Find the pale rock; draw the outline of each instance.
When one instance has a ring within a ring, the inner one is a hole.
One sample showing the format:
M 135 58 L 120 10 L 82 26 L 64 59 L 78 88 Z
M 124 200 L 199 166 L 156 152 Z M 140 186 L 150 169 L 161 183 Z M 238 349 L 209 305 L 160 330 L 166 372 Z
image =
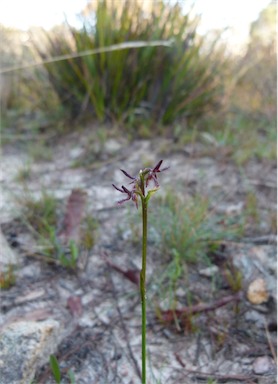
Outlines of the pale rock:
M 82 147 L 76 147 L 72 149 L 71 148 L 70 154 L 70 158 L 73 159 L 73 160 L 78 158 L 79 157 L 83 154 L 84 150 Z
M 275 364 L 273 360 L 273 359 L 268 356 L 260 356 L 255 359 L 253 363 L 253 371 L 255 374 L 262 375 L 267 374 L 274 373 L 275 369 Z
M 79 326 L 82 327 L 86 328 L 87 327 L 92 327 L 96 325 L 96 321 L 95 317 L 94 317 L 90 314 L 86 314 L 82 316 L 78 321 Z
M 0 265 L 5 266 L 13 265 L 17 265 L 18 264 L 20 260 L 18 255 L 9 245 L 1 230 L 0 231 Z
M 269 245 L 263 245 L 261 246 L 256 246 L 251 249 L 251 251 L 262 266 L 271 274 L 275 276 L 277 275 L 277 260 L 276 255 L 273 251 L 273 246 Z
M 38 263 L 32 263 L 34 264 L 27 265 L 21 268 L 19 272 L 21 277 L 30 278 L 34 278 L 32 279 L 39 278 L 41 271 L 41 265 Z
M 266 319 L 266 315 L 263 313 L 261 313 L 256 310 L 248 310 L 250 311 L 246 311 L 245 315 L 244 315 L 246 322 L 251 322 L 255 323 L 258 329 L 260 328 L 263 329 L 265 328 Z
M 87 293 L 83 295 L 82 294 L 81 301 L 83 306 L 87 306 L 90 302 L 92 302 L 95 296 L 94 295 L 92 292 L 89 292 Z
M 113 313 L 113 311 L 111 307 L 111 302 L 109 301 L 103 301 L 102 303 L 94 308 L 94 313 L 96 316 L 98 321 L 99 319 L 100 321 L 100 322 L 106 325 L 109 325 L 111 321 L 111 317 Z M 120 303 L 119 301 L 119 305 L 120 307 Z
M 176 291 L 176 295 L 179 297 L 185 297 L 186 295 L 186 290 L 181 287 L 179 287 Z
M 42 322 L 28 321 L 23 321 L 15 322 L 6 327 L 1 331 L 0 338 L 0 370 L 1 384 L 25 384 L 30 383 L 33 379 L 37 369 L 47 362 L 50 354 L 54 353 L 59 342 L 59 322 L 52 320 L 47 320 Z
M 239 202 L 235 204 L 219 204 L 216 209 L 218 213 L 220 213 L 230 215 L 237 214 L 241 214 L 244 207 L 244 203 L 243 202 Z
M 107 139 L 104 146 L 105 147 L 105 151 L 109 153 L 110 154 L 114 154 L 122 148 L 122 144 L 118 141 L 114 139 Z
M 210 277 L 212 277 L 219 272 L 219 268 L 215 265 L 212 266 L 201 270 L 200 269 L 199 273 L 201 276 Z
M 133 235 L 133 231 L 130 229 L 125 230 L 122 234 L 122 236 L 123 240 L 127 241 L 132 239 Z

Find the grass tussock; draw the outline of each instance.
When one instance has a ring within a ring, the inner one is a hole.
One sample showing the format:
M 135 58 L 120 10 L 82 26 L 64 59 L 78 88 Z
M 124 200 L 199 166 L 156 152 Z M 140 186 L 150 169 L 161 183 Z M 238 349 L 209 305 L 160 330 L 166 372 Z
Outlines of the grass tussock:
M 173 5 L 160 1 L 150 3 L 148 8 L 144 9 L 142 2 L 126 0 L 120 3 L 101 0 L 95 6 L 87 7 L 87 11 L 83 13 L 83 27 L 78 30 L 69 26 L 64 32 L 47 34 L 47 47 L 44 51 L 38 44 L 37 49 L 42 59 L 47 59 L 52 57 L 106 47 L 126 42 L 170 40 L 174 43 L 169 47 L 148 47 L 132 49 L 125 49 L 85 56 L 73 59 L 60 61 L 55 63 L 45 64 L 50 80 L 60 100 L 70 113 L 73 118 L 85 112 L 89 112 L 101 120 L 107 119 L 132 123 L 137 119 L 147 122 L 159 122 L 167 124 L 179 118 L 195 119 L 216 104 L 216 96 L 219 92 L 218 73 L 222 63 L 213 59 L 214 48 L 204 50 L 204 40 L 196 32 L 198 21 L 184 14 L 179 3 Z
M 78 263 L 81 259 L 81 255 L 85 253 L 94 246 L 97 226 L 97 222 L 92 216 L 84 216 L 80 223 L 80 239 L 69 238 L 67 242 L 63 242 L 60 235 L 61 229 L 59 225 L 61 213 L 61 203 L 51 193 L 44 192 L 40 199 L 36 200 L 30 196 L 26 196 L 18 201 L 23 209 L 22 222 L 28 231 L 33 237 L 36 243 L 36 251 L 39 258 L 51 264 L 60 265 L 73 271 L 77 270 Z
M 180 259 L 190 263 L 195 263 L 198 261 L 204 261 L 208 252 L 211 247 L 225 239 L 231 239 L 235 238 L 241 234 L 243 229 L 238 220 L 231 217 L 226 217 L 222 215 L 216 215 L 210 208 L 209 202 L 206 198 L 199 196 L 194 197 L 191 201 L 187 201 L 186 204 L 173 192 L 168 192 L 165 197 L 161 199 L 160 203 L 155 212 L 153 220 L 159 224 L 157 225 L 160 245 L 163 254 L 172 256 L 174 260 Z
M 33 67 L 0 75 L 2 140 L 14 140 L 13 133 L 22 133 L 22 137 L 26 140 L 34 136 L 61 135 L 85 125 L 92 119 L 116 133 L 131 138 L 138 137 L 151 138 L 158 134 L 171 136 L 175 143 L 182 145 L 197 140 L 207 145 L 206 152 L 212 156 L 228 156 L 240 166 L 252 159 L 273 161 L 276 157 L 276 116 L 277 112 L 276 97 L 276 8 L 272 3 L 264 9 L 250 27 L 250 41 L 245 51 L 238 54 L 228 51 L 219 34 L 214 31 L 204 38 L 197 33 L 199 20 L 185 13 L 181 5 L 164 1 L 146 2 L 135 0 L 112 1 L 100 0 L 89 3 L 81 15 L 81 27 L 77 29 L 65 23 L 48 32 L 32 28 L 32 40 L 26 39 L 26 33 L 0 27 L 2 66 L 24 65 L 41 59 L 50 61 L 43 66 Z M 168 46 L 149 46 L 101 52 L 78 57 L 82 52 L 101 49 L 124 43 L 152 42 L 159 40 L 173 42 Z M 75 58 L 51 62 L 55 57 L 74 53 Z

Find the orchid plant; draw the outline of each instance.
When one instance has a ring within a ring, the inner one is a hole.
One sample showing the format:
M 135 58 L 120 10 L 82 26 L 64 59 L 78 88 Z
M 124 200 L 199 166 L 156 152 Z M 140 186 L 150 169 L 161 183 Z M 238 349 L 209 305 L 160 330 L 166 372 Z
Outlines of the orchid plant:
M 118 191 L 126 195 L 124 199 L 118 201 L 118 206 L 130 200 L 135 204 L 138 210 L 138 199 L 141 198 L 142 210 L 142 267 L 140 273 L 140 289 L 142 313 L 142 324 L 141 328 L 142 336 L 142 384 L 146 384 L 146 270 L 147 248 L 147 221 L 148 203 L 151 196 L 159 189 L 158 174 L 159 173 L 169 168 L 167 167 L 160 170 L 163 160 L 160 160 L 154 168 L 145 168 L 139 171 L 138 176 L 134 177 L 129 174 L 125 171 L 121 170 L 125 176 L 132 180 L 129 184 L 132 186 L 128 188 L 123 185 L 120 189 L 112 183 L 113 187 Z M 150 190 L 149 186 L 152 181 L 155 187 Z

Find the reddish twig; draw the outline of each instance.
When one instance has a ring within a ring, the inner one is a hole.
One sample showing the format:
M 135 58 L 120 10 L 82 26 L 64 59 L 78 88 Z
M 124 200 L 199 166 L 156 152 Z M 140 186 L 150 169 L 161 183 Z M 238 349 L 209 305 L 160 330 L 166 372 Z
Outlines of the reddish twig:
M 181 367 L 185 368 L 186 366 L 184 362 L 182 360 L 178 353 L 174 353 L 174 355 L 177 361 L 181 366 Z
M 273 343 L 271 339 L 267 325 L 266 320 L 264 320 L 264 325 L 267 339 L 270 350 L 272 354 L 274 360 L 277 366 L 277 357 Z
M 194 375 L 194 378 L 198 380 L 199 379 L 203 379 L 212 378 L 218 381 L 225 382 L 228 380 L 231 380 L 242 381 L 247 384 L 255 384 L 254 380 L 251 376 L 245 375 L 231 375 L 233 374 L 224 375 L 212 373 L 203 373 L 199 371 L 192 371 L 188 370 L 188 373 L 189 371 L 190 375 Z
M 224 297 L 212 303 L 206 304 L 208 303 L 202 303 L 194 305 L 190 307 L 185 307 L 181 309 L 161 311 L 161 317 L 163 321 L 168 322 L 172 322 L 177 318 L 181 318 L 181 317 L 193 315 L 198 313 L 211 311 L 221 307 L 228 304 L 229 303 L 241 300 L 242 296 L 241 292 L 236 294 Z

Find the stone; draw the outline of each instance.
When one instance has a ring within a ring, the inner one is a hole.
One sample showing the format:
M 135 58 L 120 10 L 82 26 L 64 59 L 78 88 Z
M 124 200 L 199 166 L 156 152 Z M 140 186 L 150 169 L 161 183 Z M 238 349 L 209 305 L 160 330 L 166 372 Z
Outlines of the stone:
M 19 257 L 15 251 L 10 247 L 6 239 L 0 229 L 0 265 L 5 266 L 13 265 L 17 265 L 19 261 Z
M 119 151 L 122 147 L 122 144 L 118 141 L 114 139 L 107 139 L 104 146 L 105 147 L 105 151 L 110 154 L 114 154 Z
M 70 150 L 70 158 L 74 160 L 78 158 L 83 154 L 84 150 L 82 147 L 76 147 Z
M 265 313 L 261 313 L 256 310 L 248 310 L 250 311 L 246 311 L 245 315 L 244 315 L 246 322 L 252 322 L 256 324 L 257 329 L 265 329 Z
M 239 202 L 235 204 L 219 204 L 216 209 L 218 213 L 226 214 L 228 215 L 241 214 L 244 207 L 244 203 L 243 202 Z
M 6 327 L 1 331 L 0 338 L 0 370 L 1 384 L 26 384 L 32 382 L 37 369 L 47 362 L 50 354 L 54 353 L 60 340 L 58 336 L 59 332 L 59 323 L 54 320 L 47 320 L 42 322 L 28 321 L 23 321 L 15 322 Z
M 199 274 L 206 277 L 211 277 L 218 273 L 219 272 L 219 268 L 215 265 L 212 266 L 207 268 L 205 268 L 199 271 Z
M 275 364 L 273 360 L 273 359 L 268 356 L 259 356 L 261 357 L 256 358 L 253 363 L 253 372 L 258 375 L 262 375 L 267 374 L 274 373 L 275 369 Z
M 277 262 L 276 253 L 274 247 L 270 245 L 262 245 L 260 246 L 256 246 L 251 248 L 251 251 L 255 258 L 257 259 L 261 266 L 263 266 L 265 270 L 271 274 L 271 275 L 276 276 L 277 276 Z

